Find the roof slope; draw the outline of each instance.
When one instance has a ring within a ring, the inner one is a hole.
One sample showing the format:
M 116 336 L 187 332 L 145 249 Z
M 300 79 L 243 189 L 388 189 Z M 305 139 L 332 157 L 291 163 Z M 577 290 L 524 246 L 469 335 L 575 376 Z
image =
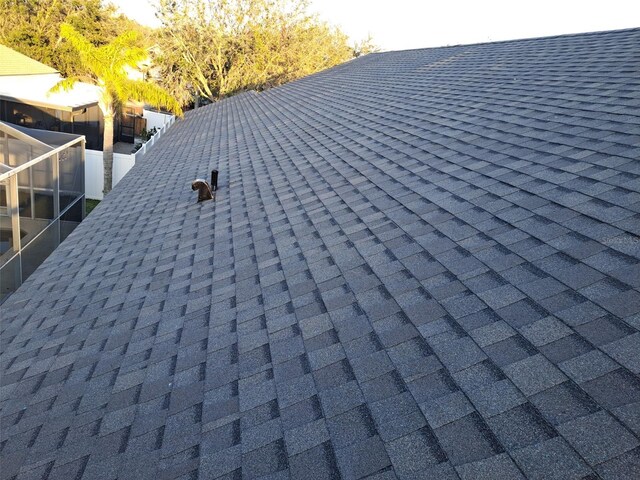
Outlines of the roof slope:
M 2 307 L 1 478 L 30 477 L 104 479 L 182 479 L 441 478 L 638 478 L 640 466 L 640 266 L 640 49 L 640 29 L 623 31 L 371 55 L 262 94 L 247 93 L 187 114 Z M 215 166 L 222 174 L 216 200 L 197 204 L 189 183 Z
M 35 74 L 45 74 L 58 73 L 55 69 L 37 61 L 10 48 L 0 44 L 0 76 L 30 75 Z

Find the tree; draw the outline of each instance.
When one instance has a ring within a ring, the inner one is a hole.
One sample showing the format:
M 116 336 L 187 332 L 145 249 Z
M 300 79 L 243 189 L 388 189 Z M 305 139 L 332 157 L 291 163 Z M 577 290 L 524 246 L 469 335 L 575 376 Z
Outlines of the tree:
M 82 75 L 82 65 L 77 52 L 67 43 L 59 41 L 60 25 L 65 22 L 70 24 L 94 45 L 99 46 L 108 43 L 121 33 L 128 30 L 137 30 L 144 34 L 144 41 L 150 35 L 149 30 L 117 12 L 115 7 L 99 0 L 0 0 L 0 42 L 36 60 L 55 68 L 64 76 Z
M 114 117 L 119 106 L 129 101 L 145 102 L 155 107 L 167 109 L 182 116 L 182 110 L 176 99 L 158 85 L 151 83 L 129 79 L 125 71 L 125 67 L 135 67 L 137 63 L 147 58 L 148 54 L 144 49 L 137 47 L 138 35 L 136 31 L 126 31 L 107 44 L 97 47 L 90 42 L 71 25 L 62 23 L 60 35 L 77 52 L 86 74 L 67 78 L 58 83 L 53 89 L 58 90 L 71 88 L 78 80 L 98 85 L 100 93 L 99 106 L 104 118 L 103 162 L 104 166 L 104 186 L 103 190 L 105 194 L 111 190 L 112 182 L 113 150 L 113 135 Z
M 158 16 L 163 26 L 159 32 L 158 40 L 160 55 L 158 59 L 163 85 L 178 97 L 183 105 L 188 103 L 192 96 L 205 98 L 212 102 L 242 90 L 268 88 L 335 65 L 353 57 L 353 50 L 348 45 L 346 35 L 307 13 L 309 4 L 308 0 L 160 0 Z
M 355 58 L 372 53 L 380 52 L 380 48 L 375 44 L 371 35 L 369 34 L 366 38 L 360 41 L 354 43 L 353 48 L 353 55 Z

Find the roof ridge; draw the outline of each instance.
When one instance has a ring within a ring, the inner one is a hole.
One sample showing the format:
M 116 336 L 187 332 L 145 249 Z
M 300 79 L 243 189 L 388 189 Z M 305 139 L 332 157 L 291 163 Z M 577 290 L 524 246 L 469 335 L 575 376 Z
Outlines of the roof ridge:
M 593 36 L 607 34 L 628 32 L 640 30 L 640 27 L 633 27 L 629 28 L 609 30 L 600 30 L 596 31 L 561 34 L 530 37 L 481 42 L 465 43 L 428 47 L 422 47 L 376 52 L 368 55 L 382 55 L 390 53 L 407 52 L 414 51 L 431 50 L 451 48 L 468 47 L 486 45 L 491 45 L 509 43 L 515 43 L 542 40 L 561 38 L 568 38 L 580 36 Z

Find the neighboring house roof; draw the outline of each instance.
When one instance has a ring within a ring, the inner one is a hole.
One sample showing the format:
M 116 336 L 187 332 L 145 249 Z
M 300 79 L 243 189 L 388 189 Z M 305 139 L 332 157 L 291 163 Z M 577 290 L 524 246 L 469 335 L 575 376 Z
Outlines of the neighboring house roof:
M 462 478 L 638 478 L 640 466 L 640 250 L 640 29 L 368 55 L 327 71 L 260 93 L 248 93 L 190 112 L 174 126 L 2 307 L 2 468 L 4 476 L 95 479 L 334 478 Z M 215 200 L 197 204 L 190 183 L 213 168 L 221 169 L 220 187 Z
M 78 111 L 97 104 L 100 92 L 97 86 L 81 82 L 77 82 L 71 90 L 62 90 L 54 93 L 50 90 L 64 78 L 57 73 L 46 75 L 10 76 L 0 77 L 0 99 L 46 108 L 50 108 L 67 111 Z
M 25 75 L 35 75 L 57 73 L 55 69 L 37 61 L 10 48 L 0 44 L 0 76 Z
M 0 99 L 18 102 L 45 108 L 50 108 L 68 111 L 77 111 L 98 104 L 99 90 L 97 86 L 81 82 L 77 82 L 71 90 L 53 93 L 50 91 L 63 77 L 54 69 L 21 54 L 7 47 L 0 45 Z

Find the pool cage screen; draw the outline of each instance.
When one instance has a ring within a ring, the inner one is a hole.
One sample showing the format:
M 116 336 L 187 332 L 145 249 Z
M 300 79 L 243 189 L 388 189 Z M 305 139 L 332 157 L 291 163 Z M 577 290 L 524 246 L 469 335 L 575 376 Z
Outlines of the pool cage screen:
M 0 304 L 19 287 L 84 218 L 85 207 L 84 184 L 84 136 L 30 129 L 0 122 Z

